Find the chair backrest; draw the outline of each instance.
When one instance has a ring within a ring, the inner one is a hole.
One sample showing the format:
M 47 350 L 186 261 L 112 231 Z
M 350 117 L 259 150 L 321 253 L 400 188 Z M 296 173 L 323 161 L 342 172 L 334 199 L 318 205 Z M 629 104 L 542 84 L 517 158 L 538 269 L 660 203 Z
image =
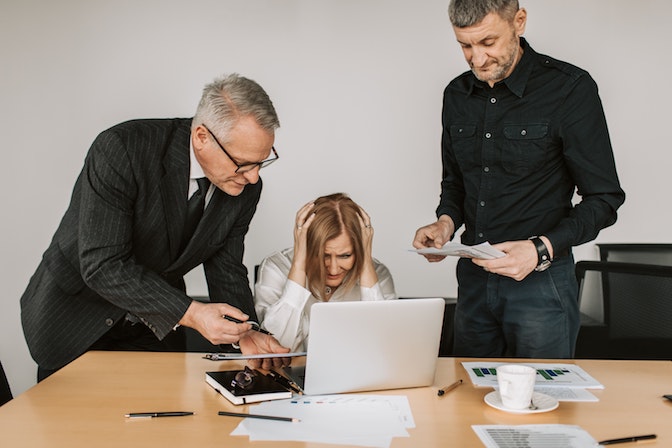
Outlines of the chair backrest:
M 603 317 L 610 339 L 670 339 L 665 352 L 672 358 L 672 266 L 662 266 L 631 263 L 580 261 L 575 268 L 580 285 L 580 306 L 584 309 L 594 307 L 595 289 L 587 290 L 587 281 L 591 275 L 599 277 L 602 297 Z
M 4 369 L 0 361 L 0 406 L 13 399 L 10 387 L 5 374 Z
M 601 261 L 650 264 L 668 266 L 672 266 L 672 244 L 654 243 L 598 243 L 598 247 Z

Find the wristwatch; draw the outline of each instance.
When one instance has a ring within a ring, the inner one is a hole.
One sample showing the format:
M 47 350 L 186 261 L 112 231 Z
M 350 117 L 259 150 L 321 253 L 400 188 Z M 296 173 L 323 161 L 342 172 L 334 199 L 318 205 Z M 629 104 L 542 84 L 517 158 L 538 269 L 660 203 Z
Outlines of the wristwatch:
M 542 240 L 538 236 L 534 236 L 529 238 L 534 244 L 537 251 L 538 257 L 538 263 L 536 267 L 535 266 L 535 271 L 541 272 L 549 268 L 551 264 L 552 260 L 549 253 L 548 249 Z

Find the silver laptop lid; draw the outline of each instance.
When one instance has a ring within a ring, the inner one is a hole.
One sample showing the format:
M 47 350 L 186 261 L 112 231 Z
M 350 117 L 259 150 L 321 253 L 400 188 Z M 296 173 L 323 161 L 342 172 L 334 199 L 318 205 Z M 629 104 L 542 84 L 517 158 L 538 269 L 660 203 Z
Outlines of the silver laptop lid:
M 439 349 L 445 304 L 444 298 L 410 299 L 384 301 L 317 303 L 311 307 L 310 329 L 305 374 L 304 392 L 311 395 L 428 386 L 433 384 L 435 370 Z

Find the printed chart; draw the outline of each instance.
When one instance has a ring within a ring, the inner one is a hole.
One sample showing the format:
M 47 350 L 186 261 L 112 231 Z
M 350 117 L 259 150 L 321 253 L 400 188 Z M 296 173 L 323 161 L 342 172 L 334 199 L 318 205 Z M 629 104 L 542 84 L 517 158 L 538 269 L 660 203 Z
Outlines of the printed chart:
M 591 389 L 604 389 L 604 386 L 580 367 L 574 364 L 552 363 L 521 363 L 530 366 L 537 370 L 536 385 L 542 387 L 557 387 Z M 496 369 L 499 365 L 508 364 L 501 362 L 463 362 L 462 364 L 469 376 L 473 384 L 480 387 L 497 387 L 497 382 Z

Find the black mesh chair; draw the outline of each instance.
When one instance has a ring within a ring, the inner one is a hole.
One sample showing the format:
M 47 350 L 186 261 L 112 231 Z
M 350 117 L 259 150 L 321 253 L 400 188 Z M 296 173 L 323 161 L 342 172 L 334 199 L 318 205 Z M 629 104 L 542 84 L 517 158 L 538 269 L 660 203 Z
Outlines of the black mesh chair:
M 601 261 L 650 264 L 668 266 L 672 266 L 672 244 L 654 243 L 600 243 L 596 245 L 599 251 Z
M 13 398 L 10 387 L 5 374 L 4 369 L 0 361 L 0 406 L 11 400 Z
M 632 359 L 672 359 L 672 266 L 649 265 L 645 264 L 611 262 L 581 261 L 576 264 L 577 278 L 580 284 L 579 301 L 582 313 L 593 319 L 595 323 L 591 325 L 582 325 L 577 343 L 576 356 L 586 358 Z

